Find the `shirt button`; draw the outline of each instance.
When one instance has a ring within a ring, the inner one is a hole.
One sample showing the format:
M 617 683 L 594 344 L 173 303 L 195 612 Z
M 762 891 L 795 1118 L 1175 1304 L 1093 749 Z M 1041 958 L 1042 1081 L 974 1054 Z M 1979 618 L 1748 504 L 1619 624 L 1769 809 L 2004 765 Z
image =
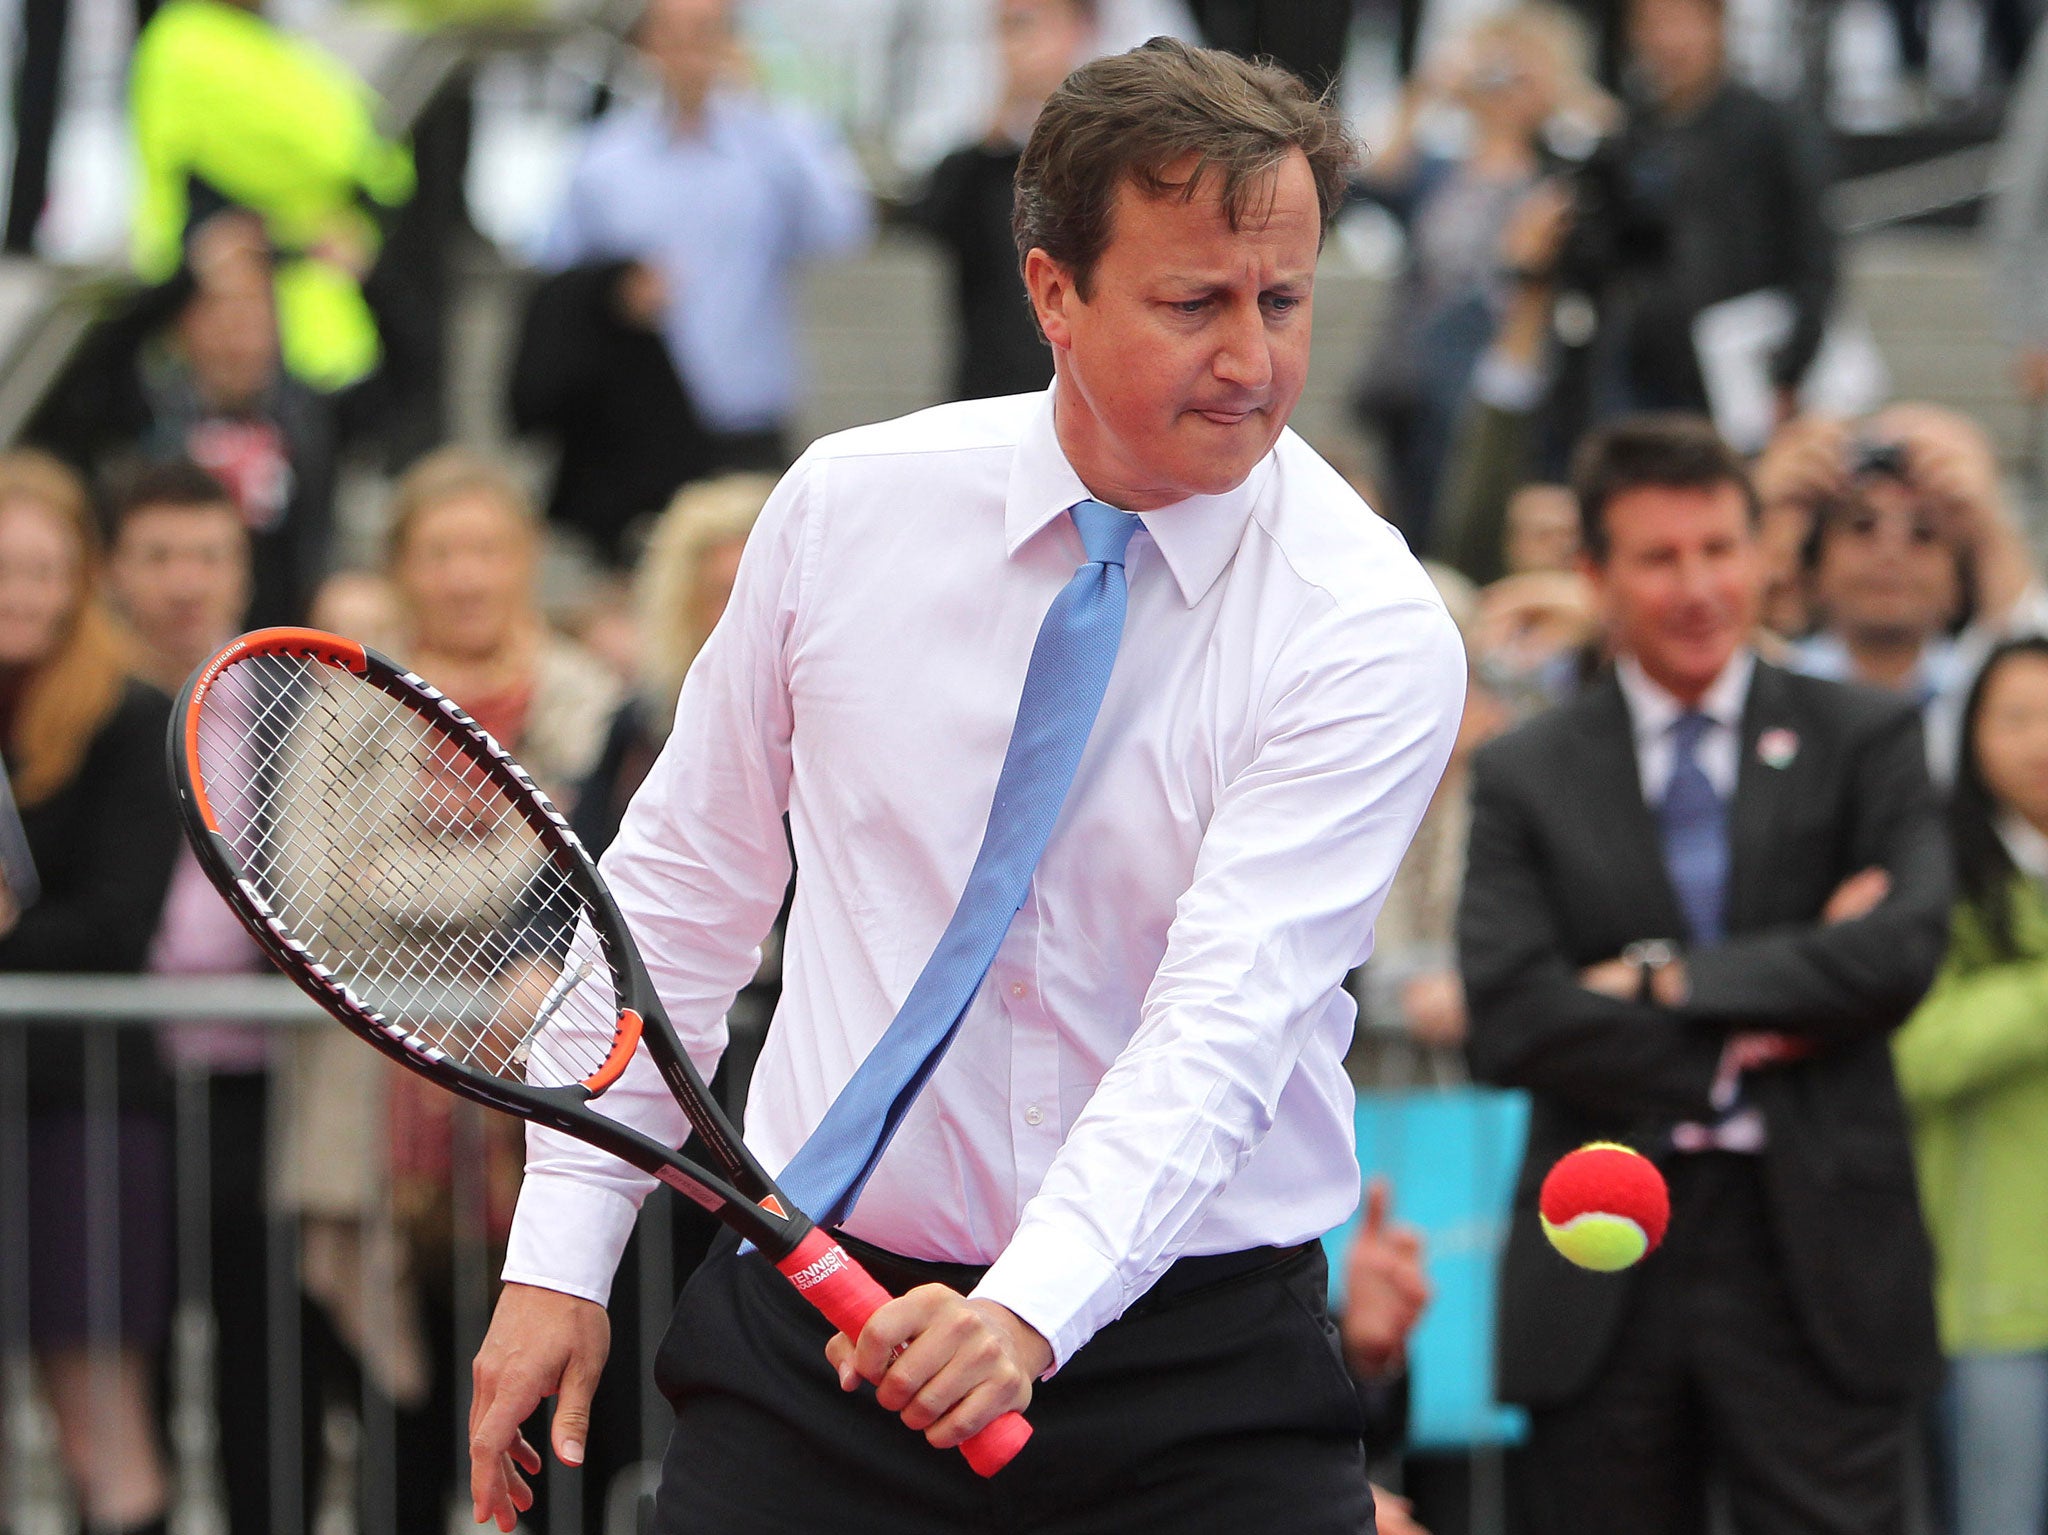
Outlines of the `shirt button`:
M 1014 981 L 1010 987 L 1010 993 L 1013 998 L 1022 999 L 1028 994 L 1028 987 L 1022 981 Z
M 1042 1123 L 1044 1116 L 1039 1106 L 1034 1104 L 1026 1107 L 1023 1117 L 1028 1125 L 1037 1126 Z

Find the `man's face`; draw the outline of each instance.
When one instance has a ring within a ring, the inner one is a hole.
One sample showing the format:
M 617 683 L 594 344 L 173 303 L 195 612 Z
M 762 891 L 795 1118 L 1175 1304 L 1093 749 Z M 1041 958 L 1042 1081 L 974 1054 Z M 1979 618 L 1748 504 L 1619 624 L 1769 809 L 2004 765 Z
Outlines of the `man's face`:
M 1702 99 L 1721 78 L 1725 58 L 1722 14 L 1710 0 L 1633 0 L 1629 13 L 1630 38 L 1636 62 L 1644 69 L 1656 99 L 1665 106 L 1690 106 Z
M 271 293 L 266 280 L 262 285 L 243 283 L 198 293 L 188 302 L 178 319 L 178 338 L 202 398 L 216 410 L 237 411 L 249 406 L 270 386 L 278 367 L 278 341 Z
M 1510 497 L 1507 509 L 1507 565 L 1512 572 L 1570 570 L 1581 545 L 1580 516 L 1575 497 L 1568 486 L 1534 483 L 1521 487 Z
M 1638 487 L 1611 498 L 1603 512 L 1609 547 L 1604 563 L 1587 562 L 1616 653 L 1633 656 L 1652 680 L 1683 702 L 1696 703 L 1750 636 L 1758 619 L 1764 580 L 1761 550 L 1741 487 L 1726 483 L 1707 488 Z
M 693 108 L 704 100 L 728 62 L 732 41 L 729 0 L 649 0 L 636 35 L 638 45 L 674 100 Z
M 1962 595 L 1956 548 L 1939 516 L 1905 483 L 1886 475 L 1858 479 L 1854 501 L 1826 512 L 1813 588 L 1827 628 L 1853 643 L 1923 644 L 1935 637 L 1955 614 Z
M 1043 101 L 1084 58 L 1094 43 L 1094 29 L 1082 5 L 1075 0 L 1002 0 L 998 10 L 998 30 L 1006 80 L 1015 96 Z
M 239 511 L 228 503 L 207 505 L 144 507 L 131 514 L 121 527 L 108 562 L 109 587 L 115 601 L 145 644 L 173 670 L 195 666 L 238 631 L 249 597 L 249 540 Z
M 452 496 L 419 512 L 394 566 L 393 577 L 408 606 L 419 643 L 426 649 L 470 657 L 484 657 L 503 645 L 531 615 L 537 555 L 535 531 L 522 516 L 492 496 L 479 492 Z
M 1129 511 L 1151 510 L 1195 495 L 1224 493 L 1240 484 L 1276 441 L 1303 388 L 1309 357 L 1312 287 L 1321 227 L 1315 184 L 1305 156 L 1296 150 L 1253 197 L 1240 228 L 1232 230 L 1214 190 L 1204 185 L 1192 200 L 1147 197 L 1128 181 L 1116 195 L 1108 244 L 1095 266 L 1089 297 L 1082 300 L 1068 273 L 1038 249 L 1027 257 L 1026 279 L 1059 372 L 1056 417 L 1062 447 L 1091 492 Z M 1191 170 L 1191 162 L 1169 169 L 1172 180 Z

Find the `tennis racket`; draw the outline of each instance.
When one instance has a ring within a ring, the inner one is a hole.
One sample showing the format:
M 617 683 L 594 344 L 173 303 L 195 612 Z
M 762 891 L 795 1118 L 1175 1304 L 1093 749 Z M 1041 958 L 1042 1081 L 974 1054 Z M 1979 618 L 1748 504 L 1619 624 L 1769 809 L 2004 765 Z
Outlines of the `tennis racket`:
M 186 831 L 206 872 L 274 963 L 339 1020 L 383 1053 L 455 1094 L 574 1136 L 647 1172 L 723 1220 L 759 1249 L 837 1329 L 854 1339 L 889 1295 L 834 1239 L 785 1199 L 714 1101 L 670 1025 L 615 901 L 561 814 L 495 740 L 443 693 L 374 651 L 320 631 L 278 627 L 240 637 L 195 672 L 171 726 L 169 752 Z M 593 1106 L 643 1044 L 707 1150 L 705 1166 L 599 1113 Z M 959 1447 L 977 1473 L 993 1476 L 1023 1447 L 1031 1427 L 1011 1411 Z

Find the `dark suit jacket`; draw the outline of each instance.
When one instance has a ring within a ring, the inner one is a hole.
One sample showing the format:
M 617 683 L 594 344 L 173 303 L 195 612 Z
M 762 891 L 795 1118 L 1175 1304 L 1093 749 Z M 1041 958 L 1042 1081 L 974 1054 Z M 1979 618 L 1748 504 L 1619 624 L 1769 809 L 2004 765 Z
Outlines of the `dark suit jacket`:
M 1846 1392 L 1880 1399 L 1929 1387 L 1938 1364 L 1929 1252 L 1887 1039 L 1932 981 L 1945 941 L 1951 881 L 1945 831 L 1925 771 L 1917 714 L 1891 698 L 1759 665 L 1745 706 L 1734 804 L 1727 941 L 1687 955 L 1692 997 L 1680 1011 L 1612 1000 L 1579 987 L 1577 973 L 1637 940 L 1680 937 L 1685 930 L 1641 789 L 1625 699 L 1613 676 L 1487 747 L 1476 759 L 1469 865 L 1460 914 L 1461 960 L 1471 1008 L 1470 1058 L 1475 1077 L 1533 1093 L 1531 1129 L 1501 1281 L 1499 1356 L 1501 1397 L 1532 1406 L 1560 1405 L 1584 1391 L 1605 1361 L 1633 1279 L 1577 1271 L 1548 1248 L 1537 1221 L 1537 1189 L 1554 1159 L 1590 1139 L 1618 1139 L 1666 1161 L 1672 1124 L 1711 1117 L 1707 1094 L 1726 1035 L 1747 1028 L 1788 1031 L 1820 1046 L 1805 1062 L 1751 1074 L 1745 1088 L 1769 1129 L 1761 1170 L 1792 1303 L 1821 1362 Z M 1829 895 L 1845 877 L 1875 864 L 1891 872 L 1892 893 L 1869 917 L 1828 927 L 1818 920 Z M 1792 732 L 1797 752 L 1778 768 L 1760 758 L 1757 738 L 1768 729 Z
M 635 520 L 659 513 L 680 486 L 703 471 L 702 428 L 660 335 L 631 323 L 616 310 L 615 293 L 628 261 L 578 266 L 544 279 L 535 290 L 523 320 L 509 384 L 510 417 L 517 432 L 553 435 L 561 449 L 547 511 L 549 518 L 585 534 L 608 563 L 626 558 L 622 537 Z

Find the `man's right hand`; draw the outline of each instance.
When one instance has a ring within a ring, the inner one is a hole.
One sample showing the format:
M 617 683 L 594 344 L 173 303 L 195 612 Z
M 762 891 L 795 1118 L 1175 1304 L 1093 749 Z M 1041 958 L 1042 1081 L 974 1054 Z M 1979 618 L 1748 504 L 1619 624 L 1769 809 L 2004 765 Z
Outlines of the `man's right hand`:
M 534 1499 L 526 1478 L 540 1473 L 541 1459 L 519 1430 L 545 1397 L 559 1394 L 550 1437 L 560 1462 L 575 1467 L 583 1462 L 591 1400 L 610 1348 L 609 1317 L 604 1308 L 581 1298 L 534 1286 L 506 1283 L 473 1367 L 474 1388 L 469 1423 L 474 1517 L 479 1524 L 495 1520 L 500 1531 L 510 1532 Z
M 1849 468 L 1855 428 L 1849 422 L 1823 415 L 1807 415 L 1791 420 L 1774 433 L 1755 467 L 1753 477 L 1758 496 L 1767 512 L 1791 512 L 1806 528 L 1820 504 L 1847 494 L 1852 486 Z
M 1822 923 L 1829 926 L 1862 919 L 1877 909 L 1890 894 L 1891 882 L 1889 873 L 1882 866 L 1871 866 L 1847 877 L 1830 896 L 1822 911 Z
M 1724 1050 L 1721 1073 L 1732 1080 L 1750 1072 L 1807 1060 L 1819 1050 L 1814 1040 L 1778 1031 L 1741 1031 L 1731 1035 Z M 1831 926 L 1864 918 L 1877 909 L 1891 892 L 1890 874 L 1880 866 L 1870 866 L 1847 877 L 1830 896 L 1822 911 L 1822 924 Z
M 640 329 L 653 330 L 659 327 L 668 303 L 668 283 L 662 272 L 648 262 L 636 261 L 627 266 L 616 281 L 615 298 L 619 314 L 627 323 Z

